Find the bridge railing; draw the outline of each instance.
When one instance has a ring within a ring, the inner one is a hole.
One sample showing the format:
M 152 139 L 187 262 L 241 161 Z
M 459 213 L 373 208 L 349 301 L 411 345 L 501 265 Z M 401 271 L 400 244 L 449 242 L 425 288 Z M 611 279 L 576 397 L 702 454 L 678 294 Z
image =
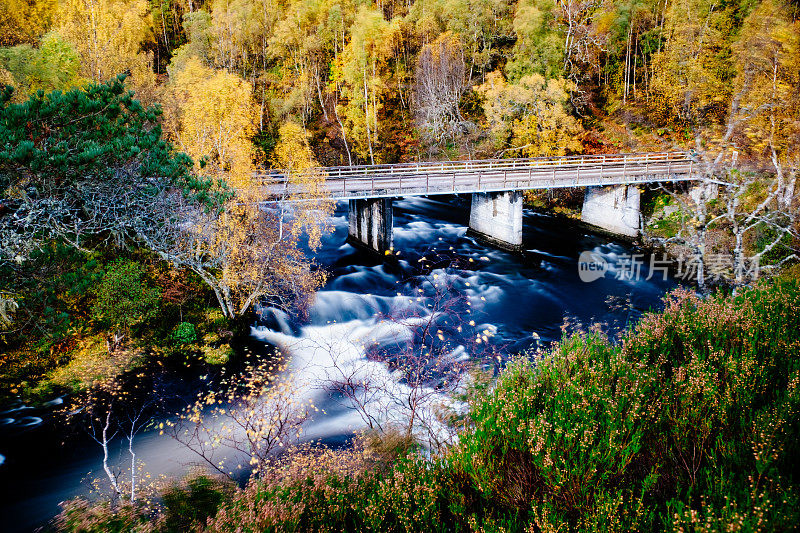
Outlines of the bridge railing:
M 319 193 L 338 199 L 389 196 L 418 195 L 583 186 L 661 181 L 681 174 L 681 179 L 690 179 L 693 163 L 687 152 L 660 152 L 637 154 L 608 154 L 544 158 L 483 160 L 348 167 L 335 167 L 312 169 L 291 177 L 300 178 L 310 173 L 326 175 Z M 303 194 L 302 180 L 287 179 L 287 174 L 274 170 L 262 175 L 266 194 L 273 196 Z
M 328 179 L 341 179 L 364 176 L 378 175 L 382 176 L 395 174 L 414 175 L 437 172 L 476 172 L 486 170 L 510 170 L 578 166 L 595 166 L 601 164 L 628 164 L 635 165 L 673 161 L 689 160 L 688 153 L 677 151 L 668 152 L 617 154 L 606 154 L 506 159 L 494 159 L 388 164 L 326 167 L 311 169 L 295 173 L 301 177 L 324 172 Z M 275 169 L 257 174 L 260 178 L 273 181 L 282 181 L 287 176 L 287 171 Z

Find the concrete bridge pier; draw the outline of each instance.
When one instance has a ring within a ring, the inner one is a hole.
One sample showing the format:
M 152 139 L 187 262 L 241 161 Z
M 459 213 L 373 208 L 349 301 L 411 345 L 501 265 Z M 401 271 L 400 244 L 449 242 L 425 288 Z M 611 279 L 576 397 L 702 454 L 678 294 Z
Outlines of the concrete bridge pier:
M 637 186 L 617 185 L 610 186 L 586 187 L 581 217 L 583 222 L 600 228 L 609 232 L 630 237 L 638 237 L 640 225 L 640 192 Z
M 503 191 L 505 192 L 472 193 L 469 227 L 469 233 L 498 247 L 514 251 L 521 250 L 522 239 L 523 194 L 519 191 Z
M 382 255 L 393 247 L 393 237 L 392 233 L 393 223 L 392 198 L 369 198 L 349 200 L 349 229 L 348 242 L 355 245 L 378 253 Z

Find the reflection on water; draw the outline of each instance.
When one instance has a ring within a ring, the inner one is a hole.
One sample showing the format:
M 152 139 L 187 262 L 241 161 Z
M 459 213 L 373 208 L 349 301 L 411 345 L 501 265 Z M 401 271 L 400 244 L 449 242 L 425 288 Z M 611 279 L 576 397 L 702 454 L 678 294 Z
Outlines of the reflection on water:
M 565 321 L 587 325 L 601 322 L 611 334 L 624 328 L 643 312 L 657 305 L 662 295 L 676 284 L 672 281 L 615 279 L 622 258 L 631 253 L 631 245 L 583 232 L 549 215 L 525 213 L 524 255 L 514 255 L 487 246 L 466 235 L 468 199 L 444 197 L 396 200 L 394 210 L 396 261 L 384 262 L 345 243 L 347 232 L 347 205 L 341 202 L 332 220 L 333 231 L 316 254 L 316 261 L 331 273 L 328 283 L 318 294 L 306 320 L 298 321 L 275 309 L 263 309 L 261 323 L 253 329 L 253 339 L 264 356 L 276 346 L 291 357 L 288 363 L 302 393 L 314 398 L 327 414 L 316 418 L 306 431 L 307 437 L 339 442 L 368 421 L 402 423 L 403 411 L 391 404 L 409 391 L 390 354 L 408 345 L 414 335 L 414 321 L 430 321 L 447 335 L 449 345 L 441 351 L 455 363 L 476 355 L 468 341 L 489 333 L 486 342 L 510 355 L 542 342 L 559 340 Z M 19 404 L 7 406 L 0 412 L 0 498 L 6 529 L 27 530 L 56 513 L 58 502 L 86 490 L 81 480 L 96 477 L 100 467 L 99 447 L 84 439 L 62 446 L 57 423 L 51 423 L 50 410 L 62 402 L 59 397 L 41 410 Z M 135 443 L 137 455 L 151 474 L 181 474 L 196 458 L 177 442 L 155 430 L 143 433 Z M 340 395 L 332 394 L 329 385 L 339 373 L 378 380 L 384 395 L 371 399 L 361 411 L 354 411 Z M 590 250 L 609 263 L 608 275 L 591 283 L 580 282 L 577 265 L 579 253 Z M 460 296 L 464 303 L 458 311 L 459 324 L 433 315 L 431 302 L 444 290 Z M 451 400 L 436 393 L 431 382 L 430 405 L 423 405 L 422 415 L 435 426 L 434 403 L 446 403 Z M 127 461 L 127 451 L 120 442 L 112 448 L 116 460 Z

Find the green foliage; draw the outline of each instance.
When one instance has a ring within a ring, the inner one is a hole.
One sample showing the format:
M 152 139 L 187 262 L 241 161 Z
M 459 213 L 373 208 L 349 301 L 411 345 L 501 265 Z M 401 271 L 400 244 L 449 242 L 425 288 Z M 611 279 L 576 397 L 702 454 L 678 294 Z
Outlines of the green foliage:
M 794 355 L 800 343 L 800 320 L 792 309 L 800 303 L 798 285 L 784 283 L 749 290 L 734 298 L 718 296 L 703 301 L 682 290 L 669 297 L 665 313 L 647 316 L 616 348 L 593 333 L 566 338 L 549 356 L 535 364 L 523 358 L 506 369 L 491 397 L 477 400 L 474 411 L 475 429 L 462 437 L 455 458 L 477 489 L 492 500 L 520 510 L 539 509 L 554 524 L 563 519 L 578 529 L 591 529 L 592 517 L 603 517 L 609 503 L 617 502 L 612 510 L 624 529 L 649 529 L 698 519 L 689 510 L 705 509 L 721 523 L 735 523 L 740 515 L 755 513 L 778 528 L 796 522 L 798 495 L 792 462 L 797 450 L 800 363 Z
M 513 81 L 518 81 L 525 76 L 532 74 L 540 74 L 550 78 L 557 78 L 561 76 L 564 63 L 563 28 L 555 22 L 555 9 L 551 2 L 539 0 L 521 0 L 517 5 L 513 20 L 514 28 L 517 38 L 510 60 L 506 67 L 507 77 Z
M 615 346 L 595 332 L 566 337 L 550 353 L 516 359 L 504 370 L 495 385 L 472 399 L 471 426 L 461 434 L 456 448 L 430 461 L 413 455 L 377 465 L 364 451 L 339 452 L 333 461 L 299 455 L 241 492 L 212 520 L 211 531 L 291 531 L 320 530 L 403 531 L 597 530 L 638 531 L 743 527 L 754 530 L 790 530 L 800 517 L 795 460 L 800 448 L 800 361 L 795 357 L 800 344 L 800 288 L 796 282 L 780 282 L 748 290 L 735 297 L 717 295 L 703 301 L 683 289 L 669 296 L 664 313 L 648 315 Z
M 52 243 L 33 253 L 26 262 L 0 262 L 0 295 L 12 295 L 17 308 L 8 312 L 13 321 L 0 336 L 0 396 L 20 393 L 32 399 L 45 398 L 64 389 L 82 389 L 146 363 L 154 356 L 176 361 L 210 352 L 209 358 L 217 362 L 225 362 L 232 354 L 228 335 L 229 325 L 218 309 L 208 306 L 211 295 L 203 282 L 190 273 L 170 270 L 154 256 L 139 250 L 120 260 L 119 250 L 103 248 L 90 252 L 82 252 L 64 244 Z M 109 359 L 106 343 L 112 324 L 92 319 L 100 287 L 107 272 L 126 262 L 136 262 L 143 269 L 141 280 L 151 280 L 144 284 L 146 292 L 154 293 L 156 286 L 162 296 L 153 312 L 159 319 L 149 321 L 146 328 L 134 326 L 130 338 L 132 349 L 116 353 Z M 198 344 L 197 340 L 205 336 L 213 337 L 213 342 Z M 179 337 L 189 343 L 177 343 L 172 331 L 180 332 Z
M 6 327 L 0 339 L 0 350 L 6 354 L 0 359 L 0 395 L 26 388 L 28 382 L 37 380 L 55 367 L 68 361 L 67 351 L 73 348 L 71 340 L 73 336 L 90 333 L 88 325 L 95 289 L 103 274 L 104 263 L 103 258 L 93 253 L 84 253 L 58 243 L 51 244 L 34 252 L 28 261 L 21 263 L 0 262 L 0 292 L 14 295 L 16 307 L 13 317 L 13 323 Z
M 208 516 L 207 531 L 583 531 L 790 530 L 800 521 L 800 495 L 795 462 L 800 449 L 800 325 L 800 285 L 795 281 L 774 281 L 728 296 L 719 294 L 703 300 L 683 289 L 669 295 L 664 312 L 647 315 L 615 345 L 597 333 L 581 333 L 566 337 L 550 351 L 516 359 L 505 368 L 494 385 L 474 387 L 470 422 L 455 447 L 438 457 L 426 458 L 403 445 L 374 446 L 358 438 L 350 448 L 337 450 L 308 446 L 286 453 L 230 497 L 206 478 L 166 494 L 168 531 L 195 526 Z
M 179 485 L 174 485 L 168 488 L 163 492 L 162 497 L 164 508 L 164 531 L 171 532 L 180 532 L 189 531 L 205 524 L 208 517 L 214 517 L 221 505 L 230 501 L 234 490 L 230 481 L 210 477 L 206 475 L 196 475 L 188 478 Z
M 170 144 L 163 140 L 157 121 L 160 111 L 157 107 L 145 109 L 124 86 L 124 75 L 105 83 L 88 85 L 85 89 L 73 89 L 67 92 L 35 93 L 26 103 L 11 104 L 12 88 L 7 86 L 0 94 L 0 190 L 3 197 L 15 195 L 18 188 L 34 189 L 38 194 L 70 194 L 77 183 L 89 180 L 98 181 L 110 180 L 116 173 L 134 166 L 134 177 L 145 180 L 155 177 L 166 179 L 200 201 L 211 203 L 214 197 L 213 183 L 207 180 L 199 180 L 191 175 L 191 159 L 173 150 Z
M 191 344 L 197 341 L 197 333 L 194 324 L 186 322 L 182 322 L 176 325 L 171 334 L 171 337 L 174 343 L 181 345 Z
M 18 313 L 16 322 L 32 322 L 34 328 L 47 344 L 56 342 L 80 329 L 82 321 L 88 317 L 92 293 L 102 276 L 102 259 L 96 254 L 81 252 L 60 243 L 51 243 L 51 245 L 34 251 L 29 261 L 23 264 L 0 263 L 0 277 L 3 281 L 2 289 L 17 295 Z
M 67 90 L 82 83 L 78 73 L 80 65 L 78 54 L 71 45 L 54 31 L 43 36 L 37 49 L 25 44 L 10 48 L 0 49 L 0 68 L 5 68 L 12 76 L 21 97 L 25 97 L 39 90 L 50 92 L 54 90 Z
M 794 239 L 790 233 L 785 233 L 778 245 L 773 248 L 763 255 L 760 262 L 761 266 L 772 265 L 780 262 L 795 253 L 795 249 L 793 246 Z M 753 249 L 759 253 L 774 242 L 778 235 L 777 231 L 770 225 L 763 223 L 755 228 L 753 239 Z
M 133 327 L 143 323 L 157 315 L 160 296 L 160 289 L 149 287 L 144 277 L 145 270 L 139 263 L 126 261 L 119 261 L 114 263 L 104 276 L 98 289 L 97 298 L 92 309 L 94 318 L 126 333 L 130 333 Z

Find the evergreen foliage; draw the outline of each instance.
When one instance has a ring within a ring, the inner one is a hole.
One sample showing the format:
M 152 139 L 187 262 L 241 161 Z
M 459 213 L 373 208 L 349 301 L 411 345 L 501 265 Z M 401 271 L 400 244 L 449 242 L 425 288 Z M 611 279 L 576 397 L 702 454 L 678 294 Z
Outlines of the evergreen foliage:
M 157 313 L 160 296 L 160 292 L 157 288 L 149 287 L 144 278 L 144 269 L 138 263 L 118 261 L 112 264 L 110 269 L 105 273 L 98 288 L 97 295 L 92 311 L 95 319 L 99 320 L 125 333 L 130 333 L 132 328 L 154 317 Z
M 0 94 L 0 185 L 4 198 L 32 189 L 38 195 L 69 194 L 80 182 L 108 180 L 117 173 L 133 169 L 129 174 L 139 180 L 143 186 L 152 178 L 164 179 L 196 196 L 198 200 L 210 202 L 212 198 L 212 182 L 195 179 L 190 172 L 192 162 L 187 156 L 175 151 L 162 137 L 158 121 L 159 107 L 144 108 L 124 86 L 125 76 L 121 75 L 105 83 L 91 84 L 84 89 L 75 89 L 65 92 L 56 91 L 48 93 L 39 90 L 26 102 L 20 104 L 10 103 L 14 89 L 7 85 Z

